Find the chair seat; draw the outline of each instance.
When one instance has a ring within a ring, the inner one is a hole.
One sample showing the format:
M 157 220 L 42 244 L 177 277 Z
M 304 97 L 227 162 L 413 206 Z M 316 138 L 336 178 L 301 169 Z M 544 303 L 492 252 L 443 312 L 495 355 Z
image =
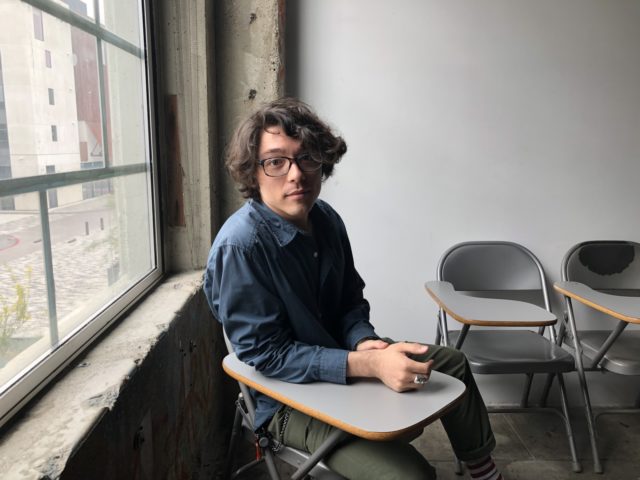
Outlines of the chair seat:
M 572 355 L 535 332 L 528 330 L 499 330 L 477 329 L 472 328 L 467 334 L 461 349 L 468 358 L 472 371 L 479 374 L 541 373 L 569 372 L 574 370 L 574 360 Z M 454 344 L 460 332 L 453 330 L 450 334 L 451 343 Z
M 624 375 L 640 375 L 640 331 L 634 330 L 633 331 L 625 330 L 621 334 L 610 348 L 600 363 L 601 367 L 612 372 Z M 611 331 L 605 330 L 585 330 L 579 333 L 580 342 L 583 348 L 583 352 L 588 358 L 592 358 L 609 335 Z

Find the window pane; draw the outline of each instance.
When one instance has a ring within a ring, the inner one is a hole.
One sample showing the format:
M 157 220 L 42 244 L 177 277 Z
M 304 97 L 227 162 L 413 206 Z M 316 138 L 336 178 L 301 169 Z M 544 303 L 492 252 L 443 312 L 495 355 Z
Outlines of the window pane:
M 78 136 L 78 142 L 86 142 L 92 162 L 98 160 L 104 162 L 104 148 L 101 110 L 100 79 L 98 68 L 97 42 L 94 37 L 73 27 L 71 31 L 73 50 L 75 57 L 74 71 L 76 108 Z M 74 146 L 80 160 L 79 143 Z
M 33 193 L 14 196 L 15 212 L 0 211 L 0 385 L 5 383 L 50 347 L 48 309 L 44 269 L 41 228 L 38 214 L 25 212 L 38 210 L 38 195 Z M 0 203 L 7 200 L 7 197 L 0 197 Z M 29 347 L 30 353 L 24 351 Z
M 93 0 L 86 1 L 78 0 L 64 0 L 70 10 L 95 22 L 98 16 L 100 25 L 119 37 L 140 48 L 142 44 L 141 29 L 141 12 L 139 2 L 128 0 L 98 0 L 98 4 L 99 12 L 95 11 Z
M 146 174 L 137 174 L 103 181 L 111 185 L 104 188 L 107 193 L 93 197 L 77 204 L 50 210 L 50 222 L 58 324 L 59 334 L 61 339 L 107 305 L 155 267 L 153 244 L 148 221 L 151 211 Z M 65 204 L 66 197 L 77 198 L 88 185 L 79 184 L 73 186 L 56 189 L 60 204 Z
M 141 2 L 132 0 L 99 2 L 99 16 L 94 10 L 94 1 L 51 0 L 52 5 L 64 5 L 86 17 L 96 19 L 125 38 L 112 40 L 118 47 L 18 0 L 0 0 L 0 237 L 0 420 L 11 407 L 5 400 L 13 392 L 29 392 L 40 385 L 40 380 L 32 384 L 28 374 L 24 383 L 15 383 L 26 370 L 44 378 L 64 363 L 64 355 L 72 355 L 118 314 L 159 275 L 155 234 L 145 59 L 131 53 L 127 41 L 140 46 Z
M 43 19 L 42 12 L 34 7 L 33 10 L 33 15 L 34 37 L 35 39 L 43 41 L 44 40 Z
M 85 122 L 86 105 L 99 105 L 99 86 L 97 80 L 96 39 L 86 34 L 82 37 L 73 34 L 76 29 L 46 13 L 41 13 L 46 33 L 45 42 L 33 40 L 32 34 L 19 26 L 32 14 L 32 7 L 16 0 L 12 0 L 3 6 L 3 14 L 0 18 L 0 51 L 2 66 L 0 81 L 3 87 L 6 137 L 10 154 L 11 178 L 45 174 L 45 165 L 55 165 L 57 173 L 80 169 L 79 138 L 85 131 Z M 57 58 L 51 69 L 41 59 L 46 58 L 46 50 Z M 50 99 L 56 101 L 54 110 L 49 105 Z M 50 91 L 55 94 L 55 99 L 50 97 Z
M 108 127 L 109 151 L 110 165 L 122 165 L 139 163 L 145 161 L 147 154 L 145 105 L 144 76 L 143 65 L 138 58 L 115 47 L 107 45 L 105 49 L 107 88 L 109 93 L 107 110 L 109 111 Z
M 103 25 L 109 30 L 115 33 L 120 37 L 138 47 L 142 46 L 141 15 L 140 6 L 137 2 L 133 2 L 129 0 L 100 0 L 101 8 L 101 17 Z

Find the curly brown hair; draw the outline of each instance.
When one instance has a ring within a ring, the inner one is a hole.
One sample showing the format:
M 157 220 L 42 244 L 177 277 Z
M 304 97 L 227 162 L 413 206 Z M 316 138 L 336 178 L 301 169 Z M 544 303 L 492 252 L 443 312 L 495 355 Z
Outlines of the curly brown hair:
M 236 129 L 226 150 L 225 163 L 232 177 L 239 185 L 239 190 L 244 198 L 260 199 L 260 194 L 256 176 L 259 149 L 262 132 L 269 127 L 277 126 L 283 129 L 289 137 L 300 140 L 304 151 L 320 158 L 322 162 L 322 172 L 323 180 L 331 176 L 335 165 L 347 151 L 346 143 L 341 137 L 333 134 L 330 127 L 315 114 L 308 105 L 297 99 L 287 97 L 276 100 L 261 107 L 248 118 Z

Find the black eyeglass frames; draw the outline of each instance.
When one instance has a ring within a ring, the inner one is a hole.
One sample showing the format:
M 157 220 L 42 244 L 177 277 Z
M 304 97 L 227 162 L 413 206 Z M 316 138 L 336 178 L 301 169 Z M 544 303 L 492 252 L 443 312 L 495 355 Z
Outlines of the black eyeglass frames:
M 291 157 L 281 156 L 264 159 L 258 162 L 262 167 L 265 175 L 272 177 L 277 177 L 287 175 L 293 162 L 295 162 L 299 169 L 304 172 L 314 172 L 318 170 L 322 167 L 322 162 L 306 152 L 295 157 Z

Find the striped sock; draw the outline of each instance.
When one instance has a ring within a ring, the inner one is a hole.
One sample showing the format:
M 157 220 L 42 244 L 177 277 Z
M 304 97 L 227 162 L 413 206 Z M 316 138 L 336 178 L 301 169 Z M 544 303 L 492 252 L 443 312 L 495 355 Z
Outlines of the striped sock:
M 486 457 L 466 463 L 470 474 L 471 478 L 475 480 L 503 480 L 502 474 L 500 472 L 490 456 L 486 456 Z

